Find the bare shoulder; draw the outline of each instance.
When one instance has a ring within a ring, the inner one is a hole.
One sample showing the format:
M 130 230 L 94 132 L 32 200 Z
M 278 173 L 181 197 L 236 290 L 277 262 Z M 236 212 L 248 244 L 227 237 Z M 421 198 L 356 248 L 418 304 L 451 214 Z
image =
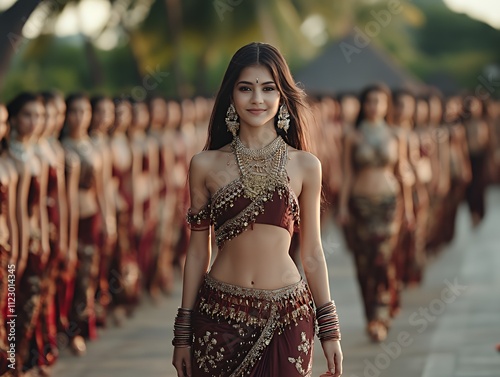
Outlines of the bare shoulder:
M 211 171 L 216 170 L 221 163 L 226 161 L 227 157 L 231 154 L 231 150 L 229 146 L 224 146 L 223 148 L 216 150 L 205 150 L 200 152 L 196 154 L 192 157 L 190 166 L 192 170 L 200 171 Z
M 297 165 L 304 174 L 310 174 L 314 172 L 321 172 L 321 163 L 319 159 L 313 154 L 307 151 L 298 150 L 293 148 L 291 148 L 289 152 L 290 159 L 296 160 Z
M 210 167 L 212 162 L 214 158 L 213 153 L 215 151 L 203 151 L 194 155 L 191 160 L 190 166 L 190 170 L 193 171 L 200 171 L 200 172 Z

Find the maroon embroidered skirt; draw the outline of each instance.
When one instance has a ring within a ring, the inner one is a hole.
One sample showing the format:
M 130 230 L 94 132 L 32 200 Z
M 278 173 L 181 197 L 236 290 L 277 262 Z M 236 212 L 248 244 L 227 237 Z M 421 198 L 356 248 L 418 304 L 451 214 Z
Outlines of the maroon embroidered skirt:
M 276 376 L 311 376 L 312 370 L 313 343 L 315 331 L 315 317 L 311 293 L 306 283 L 302 280 L 297 283 L 276 290 L 265 290 L 239 287 L 218 281 L 207 274 L 200 290 L 193 317 L 194 339 L 193 348 L 193 377 L 249 376 L 253 377 Z

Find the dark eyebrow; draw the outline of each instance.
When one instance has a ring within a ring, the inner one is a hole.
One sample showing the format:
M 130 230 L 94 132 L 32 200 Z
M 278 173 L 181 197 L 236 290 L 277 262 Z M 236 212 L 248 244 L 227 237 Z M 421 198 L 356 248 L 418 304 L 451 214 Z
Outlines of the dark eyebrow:
M 237 84 L 237 85 L 241 84 L 250 85 L 254 85 L 254 83 L 247 81 L 239 81 Z M 263 83 L 260 85 L 264 85 L 275 84 L 275 82 L 273 81 L 268 81 Z

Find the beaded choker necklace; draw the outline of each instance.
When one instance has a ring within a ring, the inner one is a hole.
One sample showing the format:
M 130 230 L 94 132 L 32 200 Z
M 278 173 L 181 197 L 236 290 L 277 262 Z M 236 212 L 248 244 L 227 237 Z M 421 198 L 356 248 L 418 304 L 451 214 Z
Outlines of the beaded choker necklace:
M 34 154 L 34 152 L 33 148 L 31 144 L 26 145 L 16 140 L 11 139 L 9 142 L 9 151 L 12 156 L 18 160 L 25 162 L 29 160 Z
M 276 137 L 269 145 L 257 150 L 250 149 L 243 144 L 237 135 L 231 145 L 236 157 L 237 164 L 241 173 L 241 180 L 244 191 L 244 196 L 253 200 L 261 196 L 265 196 L 274 191 L 278 185 L 287 184 L 286 164 L 288 156 L 287 144 L 280 136 Z

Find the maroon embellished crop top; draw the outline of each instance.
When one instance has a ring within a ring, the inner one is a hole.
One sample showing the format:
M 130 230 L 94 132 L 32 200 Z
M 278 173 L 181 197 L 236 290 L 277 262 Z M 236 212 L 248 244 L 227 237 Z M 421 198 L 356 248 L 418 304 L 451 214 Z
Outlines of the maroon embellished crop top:
M 196 215 L 189 208 L 186 220 L 194 231 L 210 229 L 210 225 L 214 225 L 217 246 L 221 248 L 228 241 L 234 238 L 256 223 L 274 225 L 286 229 L 292 235 L 298 228 L 300 220 L 300 212 L 297 198 L 289 185 L 278 185 L 274 191 L 270 191 L 265 195 L 261 196 L 254 200 L 245 197 L 243 184 L 239 178 L 216 191 L 210 200 Z

